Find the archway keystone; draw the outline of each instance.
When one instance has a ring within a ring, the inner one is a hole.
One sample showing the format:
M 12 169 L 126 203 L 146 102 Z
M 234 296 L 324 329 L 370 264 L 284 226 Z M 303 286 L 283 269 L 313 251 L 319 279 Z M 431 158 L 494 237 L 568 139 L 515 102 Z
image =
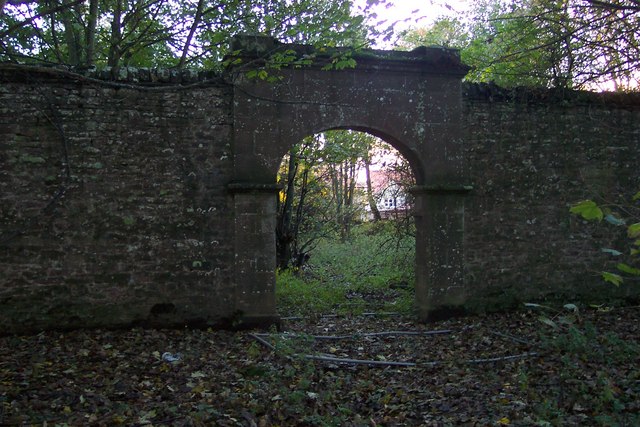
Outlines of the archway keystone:
M 409 162 L 416 178 L 415 196 L 416 238 L 416 299 L 419 319 L 427 320 L 464 303 L 463 269 L 464 195 L 469 189 L 466 178 L 461 133 L 461 80 L 467 70 L 455 50 L 433 47 L 423 47 L 410 52 L 366 50 L 352 53 L 345 49 L 317 52 L 312 46 L 283 44 L 266 37 L 242 36 L 235 39 L 233 49 L 238 55 L 228 60 L 233 64 L 228 71 L 234 86 L 234 180 L 228 186 L 234 200 L 235 222 L 236 304 L 247 322 L 275 317 L 275 245 L 274 241 L 276 174 L 283 155 L 305 136 L 331 129 L 350 129 L 367 132 L 379 137 L 395 147 Z M 268 81 L 249 77 L 248 70 L 265 67 L 265 59 L 283 51 L 289 56 L 314 58 L 311 65 L 266 69 L 275 79 Z M 340 55 L 352 55 L 357 64 L 355 68 L 326 71 L 325 67 Z

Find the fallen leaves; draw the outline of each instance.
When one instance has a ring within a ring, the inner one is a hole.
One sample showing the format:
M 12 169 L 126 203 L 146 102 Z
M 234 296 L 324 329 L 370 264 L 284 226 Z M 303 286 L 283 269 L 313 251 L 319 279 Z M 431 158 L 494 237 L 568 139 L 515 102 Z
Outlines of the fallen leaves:
M 586 312 L 584 318 L 604 333 L 598 335 L 587 331 L 563 335 L 551 328 L 543 334 L 535 313 L 524 312 L 458 319 L 427 326 L 399 317 L 329 317 L 312 320 L 291 319 L 284 325 L 289 334 L 285 340 L 275 340 L 273 334 L 259 335 L 273 347 L 261 346 L 247 333 L 195 330 L 156 330 L 45 332 L 35 336 L 0 338 L 0 424 L 184 426 L 367 425 L 528 425 L 605 423 L 617 419 L 633 424 L 640 414 L 640 373 L 637 362 L 638 309 Z M 379 366 L 347 364 L 334 359 L 346 358 L 379 362 Z M 411 363 L 416 366 L 395 366 L 389 362 Z M 319 361 L 299 355 L 323 356 Z M 445 330 L 449 333 L 429 334 L 432 330 Z M 539 356 L 514 358 L 536 352 Z

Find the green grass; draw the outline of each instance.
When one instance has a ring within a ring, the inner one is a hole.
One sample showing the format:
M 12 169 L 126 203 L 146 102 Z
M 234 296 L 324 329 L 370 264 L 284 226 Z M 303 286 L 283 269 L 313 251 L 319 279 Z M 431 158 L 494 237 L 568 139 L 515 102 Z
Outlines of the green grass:
M 415 239 L 409 235 L 399 235 L 391 222 L 361 224 L 354 229 L 349 241 L 321 240 L 312 253 L 308 264 L 303 271 L 295 272 L 289 270 L 277 272 L 276 292 L 279 311 L 282 316 L 295 315 L 344 314 L 374 311 L 388 311 L 406 313 L 412 311 L 414 298 L 414 277 Z

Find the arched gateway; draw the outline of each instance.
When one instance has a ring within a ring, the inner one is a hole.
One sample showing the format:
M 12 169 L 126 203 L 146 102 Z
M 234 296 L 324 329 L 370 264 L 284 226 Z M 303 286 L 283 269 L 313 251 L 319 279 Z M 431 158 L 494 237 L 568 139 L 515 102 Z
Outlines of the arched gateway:
M 305 136 L 330 129 L 348 128 L 377 135 L 397 148 L 411 164 L 417 182 L 415 211 L 417 231 L 416 294 L 420 319 L 434 318 L 457 307 L 473 310 L 495 309 L 545 298 L 606 302 L 603 298 L 637 296 L 637 286 L 604 287 L 595 271 L 603 270 L 603 248 L 611 248 L 613 234 L 597 233 L 571 217 L 567 207 L 576 200 L 594 197 L 593 191 L 630 200 L 638 190 L 638 136 L 640 104 L 637 94 L 602 94 L 460 85 L 465 69 L 454 50 L 423 48 L 410 52 L 364 51 L 355 55 L 356 68 L 322 71 L 326 64 L 347 59 L 349 51 L 317 52 L 308 46 L 286 45 L 264 38 L 238 38 L 225 76 L 209 71 L 146 69 L 75 70 L 0 62 L 0 333 L 28 333 L 52 328 L 154 326 L 265 324 L 275 319 L 275 259 L 276 171 L 285 152 Z M 264 78 L 263 59 L 306 58 L 312 64 L 268 69 L 275 82 L 248 78 L 253 74 Z M 474 182 L 474 192 L 466 195 L 468 179 Z
M 276 317 L 275 296 L 275 269 L 276 173 L 283 155 L 305 136 L 331 129 L 351 129 L 370 133 L 393 145 L 409 161 L 416 179 L 414 213 L 416 221 L 416 299 L 420 319 L 426 320 L 464 302 L 462 243 L 464 219 L 464 194 L 468 191 L 461 138 L 461 79 L 468 69 L 460 62 L 457 51 L 443 48 L 420 48 L 410 52 L 365 51 L 355 54 L 356 67 L 328 72 L 322 69 L 347 51 L 319 52 L 309 46 L 280 44 L 269 38 L 248 36 L 236 38 L 234 50 L 242 55 L 232 59 L 234 136 L 233 140 L 234 172 L 228 190 L 233 194 L 236 308 L 250 324 Z M 313 58 L 312 65 L 286 67 L 270 71 L 276 79 L 250 78 L 249 69 L 265 66 L 262 59 L 276 53 L 299 58 Z

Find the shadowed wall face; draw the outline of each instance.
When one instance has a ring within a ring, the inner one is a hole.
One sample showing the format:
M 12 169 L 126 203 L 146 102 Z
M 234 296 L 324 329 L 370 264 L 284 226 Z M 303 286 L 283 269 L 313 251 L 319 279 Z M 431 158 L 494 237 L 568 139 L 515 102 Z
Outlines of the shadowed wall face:
M 248 190 L 265 188 L 275 181 L 278 168 L 288 150 L 307 136 L 331 129 L 353 129 L 370 133 L 383 139 L 401 152 L 409 162 L 416 176 L 416 246 L 418 255 L 416 266 L 416 304 L 419 318 L 427 320 L 434 309 L 460 304 L 463 293 L 462 241 L 463 227 L 465 167 L 460 125 L 462 112 L 461 93 L 461 79 L 467 70 L 454 50 L 436 48 L 424 48 L 409 52 L 374 51 L 356 57 L 357 68 L 328 72 L 323 69 L 330 58 L 318 57 L 315 65 L 299 69 L 272 70 L 276 81 L 267 82 L 248 78 L 242 67 L 230 71 L 234 86 L 234 184 Z M 245 260 L 236 269 L 236 286 L 246 295 L 258 294 L 263 282 L 275 283 L 275 275 L 260 269 L 262 264 L 251 248 L 239 246 L 235 250 L 238 260 Z M 260 212 L 272 211 L 275 198 L 264 198 Z M 259 62 L 260 51 L 251 56 L 241 58 L 241 64 Z M 253 207 L 245 216 L 241 210 L 236 210 L 236 217 L 259 218 Z M 273 227 L 264 231 L 265 236 L 253 238 L 261 242 L 273 238 Z M 303 56 L 306 47 L 294 45 L 292 50 Z M 253 45 L 241 46 L 243 52 L 251 53 Z M 236 226 L 235 235 L 244 234 L 243 228 Z M 438 209 L 421 209 L 427 206 L 443 208 L 445 215 Z M 275 257 L 271 257 L 271 271 L 275 270 Z M 249 229 L 261 229 L 261 224 L 257 222 Z M 263 50 L 277 49 L 279 45 L 273 44 Z
M 285 81 L 295 90 L 286 95 L 284 85 L 267 87 L 248 82 L 233 85 L 217 79 L 165 82 L 156 74 L 128 76 L 119 86 L 42 71 L 6 70 L 0 73 L 0 322 L 4 333 L 59 328 L 144 324 L 161 326 L 230 324 L 239 321 L 269 322 L 277 318 L 274 293 L 275 169 L 287 148 L 306 135 L 332 128 L 348 127 L 377 134 L 396 146 L 411 161 L 417 176 L 417 302 L 421 318 L 456 310 L 500 307 L 548 295 L 575 298 L 600 293 L 603 286 L 593 271 L 599 271 L 604 260 L 600 248 L 613 246 L 607 234 L 568 215 L 568 204 L 597 193 L 607 196 L 635 194 L 638 190 L 640 101 L 633 95 L 615 97 L 575 94 L 554 98 L 550 92 L 510 92 L 469 85 L 462 96 L 459 83 L 413 71 L 414 83 L 404 81 L 399 70 L 363 68 L 371 83 L 353 71 L 324 74 L 311 70 L 290 73 Z M 357 81 L 362 90 L 346 97 L 347 81 Z M 374 87 L 376 78 L 390 78 L 389 87 Z M 382 92 L 388 104 L 368 100 Z M 472 192 L 461 191 L 465 183 L 473 183 Z M 153 87 L 139 87 L 132 80 L 146 82 Z M 632 293 L 628 286 L 618 293 Z
M 0 321 L 4 331 L 37 330 L 41 328 L 143 324 L 174 325 L 189 323 L 213 323 L 233 313 L 233 290 L 231 278 L 233 263 L 230 199 L 224 188 L 232 169 L 231 139 L 232 127 L 230 87 L 218 84 L 208 85 L 195 90 L 148 90 L 95 84 L 38 73 L 3 73 L 0 88 L 0 287 Z
M 501 308 L 528 301 L 548 297 L 567 303 L 579 300 L 601 304 L 609 298 L 637 296 L 640 289 L 631 282 L 618 288 L 602 281 L 599 271 L 615 269 L 617 259 L 602 252 L 602 248 L 616 248 L 627 252 L 630 243 L 622 228 L 605 223 L 599 224 L 589 223 L 569 213 L 569 206 L 583 199 L 605 200 L 609 203 L 628 204 L 640 188 L 640 94 L 574 92 L 518 89 L 508 90 L 490 86 L 465 85 L 463 96 L 466 155 L 474 187 L 465 203 L 465 272 L 469 304 L 478 307 Z

